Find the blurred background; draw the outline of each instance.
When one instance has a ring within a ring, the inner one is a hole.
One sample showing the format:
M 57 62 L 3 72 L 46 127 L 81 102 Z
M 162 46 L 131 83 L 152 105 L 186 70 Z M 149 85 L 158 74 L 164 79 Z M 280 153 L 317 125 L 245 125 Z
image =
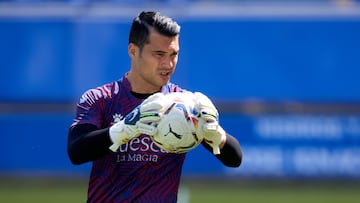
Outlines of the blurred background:
M 189 153 L 184 165 L 182 186 L 180 190 L 179 202 L 247 202 L 355 202 L 359 201 L 360 176 L 360 1 L 350 0 L 147 0 L 0 0 L 0 202 L 85 202 L 90 164 L 75 166 L 70 163 L 66 151 L 67 132 L 74 116 L 75 104 L 85 90 L 119 79 L 129 68 L 129 59 L 127 53 L 128 34 L 132 19 L 142 10 L 156 10 L 172 17 L 182 26 L 180 41 L 180 56 L 173 82 L 191 91 L 200 91 L 212 98 L 220 113 L 220 122 L 228 132 L 238 138 L 242 146 L 244 157 L 241 168 L 226 168 L 203 148 L 199 147 Z

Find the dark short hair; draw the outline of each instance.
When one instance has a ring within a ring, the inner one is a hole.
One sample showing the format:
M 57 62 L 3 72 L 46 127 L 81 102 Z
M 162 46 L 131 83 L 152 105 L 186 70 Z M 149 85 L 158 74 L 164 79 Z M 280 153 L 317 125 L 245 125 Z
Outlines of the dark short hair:
M 138 46 L 141 51 L 145 44 L 149 43 L 148 37 L 150 32 L 150 28 L 152 28 L 162 35 L 166 36 L 171 37 L 177 36 L 180 32 L 180 26 L 173 20 L 169 17 L 161 14 L 159 12 L 149 11 L 143 11 L 133 20 L 129 36 L 129 43 L 132 43 Z

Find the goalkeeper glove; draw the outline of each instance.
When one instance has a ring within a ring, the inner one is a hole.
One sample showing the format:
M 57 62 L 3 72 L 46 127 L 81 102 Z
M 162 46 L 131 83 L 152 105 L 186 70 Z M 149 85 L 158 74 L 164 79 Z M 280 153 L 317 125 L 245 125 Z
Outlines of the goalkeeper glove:
M 113 144 L 108 148 L 114 152 L 119 148 L 119 146 L 142 134 L 154 135 L 157 132 L 156 123 L 160 121 L 160 112 L 164 105 L 163 103 L 164 99 L 163 100 L 164 95 L 161 93 L 156 93 L 145 100 L 137 107 L 128 114 L 124 119 L 110 127 L 109 132 L 110 138 Z
M 223 128 L 219 125 L 218 120 L 219 116 L 218 112 L 216 108 L 209 98 L 203 94 L 199 92 L 194 92 L 196 102 L 195 109 L 199 112 L 200 120 L 201 121 L 199 125 L 200 131 L 204 136 L 204 138 L 205 142 L 211 146 L 215 155 L 220 154 L 220 150 L 219 146 L 226 140 L 226 133 Z

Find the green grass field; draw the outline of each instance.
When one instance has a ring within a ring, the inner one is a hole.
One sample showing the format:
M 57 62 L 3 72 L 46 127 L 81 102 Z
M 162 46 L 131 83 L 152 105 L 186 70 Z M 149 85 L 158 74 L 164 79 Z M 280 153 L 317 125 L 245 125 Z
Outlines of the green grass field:
M 322 181 L 303 181 L 299 182 L 289 181 L 268 181 L 242 180 L 224 181 L 218 180 L 208 181 L 204 180 L 200 181 L 192 181 L 184 179 L 181 185 L 179 203 L 183 203 L 187 202 L 194 203 L 238 203 L 242 202 L 247 203 L 320 203 L 358 203 L 360 200 L 360 182 Z M 21 179 L 2 178 L 0 184 L 0 202 L 23 203 L 65 203 L 86 202 L 87 180 L 71 179 Z

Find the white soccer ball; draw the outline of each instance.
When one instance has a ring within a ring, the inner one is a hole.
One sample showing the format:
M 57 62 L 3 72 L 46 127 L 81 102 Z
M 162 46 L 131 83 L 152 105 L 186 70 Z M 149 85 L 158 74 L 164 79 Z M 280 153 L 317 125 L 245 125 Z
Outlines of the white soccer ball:
M 189 151 L 193 149 L 199 145 L 203 140 L 203 135 L 197 132 L 199 120 L 197 113 L 194 109 L 195 103 L 193 99 L 193 94 L 189 92 L 176 92 L 165 95 L 166 103 L 165 108 L 163 112 L 162 118 L 157 127 L 158 131 L 153 137 L 152 135 L 152 139 L 157 146 L 163 149 L 168 152 L 175 153 L 184 153 Z

